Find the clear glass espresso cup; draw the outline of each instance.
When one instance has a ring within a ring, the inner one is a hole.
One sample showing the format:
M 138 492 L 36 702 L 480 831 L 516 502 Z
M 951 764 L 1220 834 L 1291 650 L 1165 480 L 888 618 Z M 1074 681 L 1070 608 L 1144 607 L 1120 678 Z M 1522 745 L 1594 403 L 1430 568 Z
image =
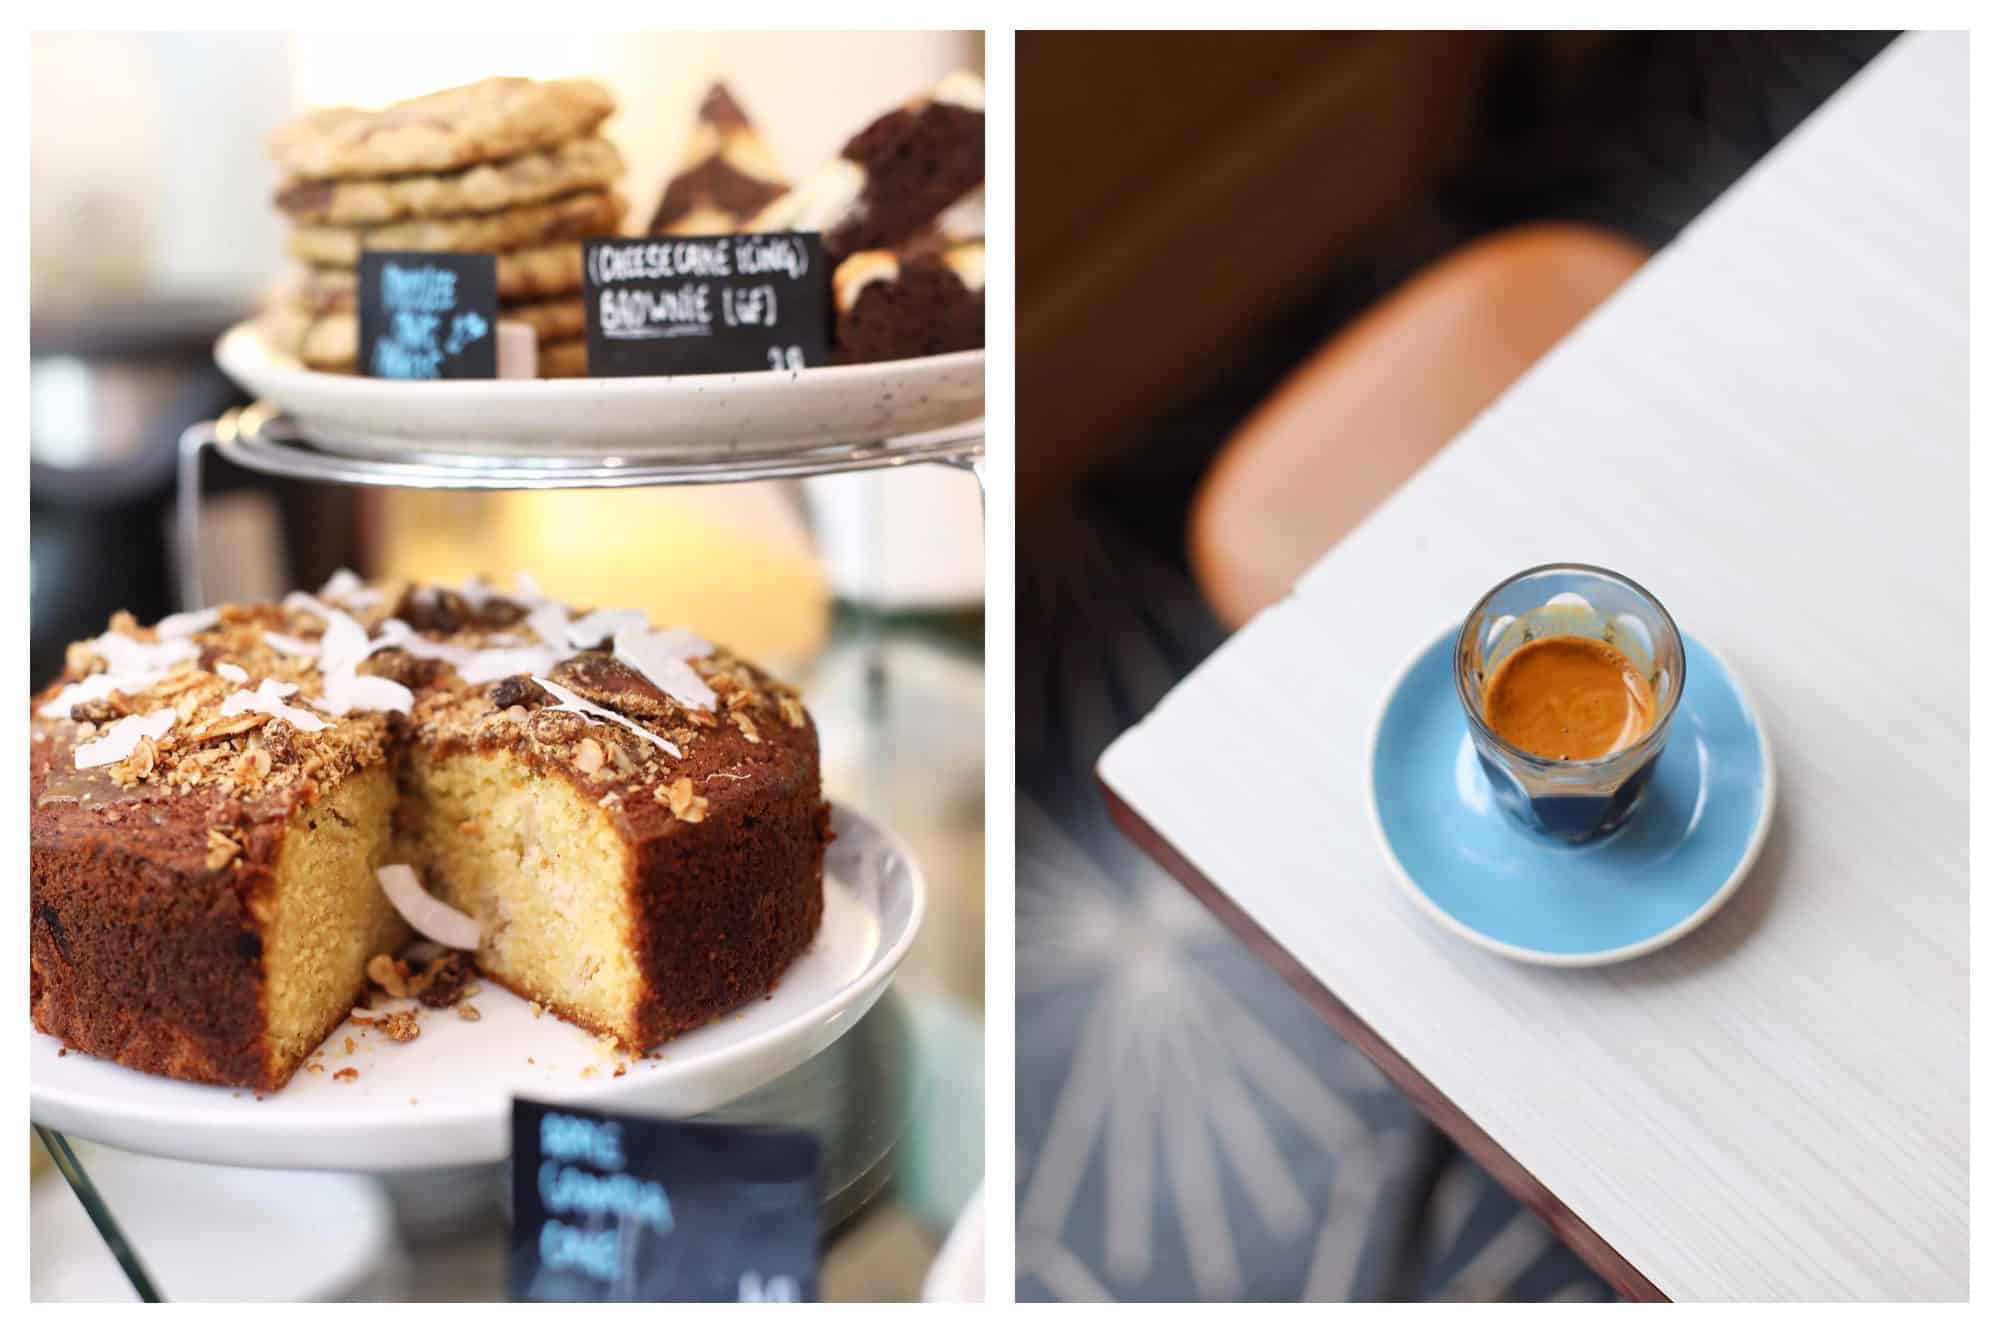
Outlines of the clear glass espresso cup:
M 1652 775 L 1684 689 L 1685 653 L 1679 630 L 1665 608 L 1647 590 L 1609 569 L 1577 564 L 1550 564 L 1529 569 L 1504 580 L 1480 599 L 1462 625 L 1455 652 L 1455 682 L 1477 756 L 1501 807 L 1530 830 L 1565 841 L 1582 842 L 1613 831 L 1629 817 Z M 1627 745 L 1594 759 L 1560 760 L 1534 755 L 1511 744 L 1492 730 L 1485 717 L 1486 683 L 1510 656 L 1528 642 L 1560 634 L 1609 642 L 1628 658 L 1651 690 L 1653 709 L 1650 729 Z

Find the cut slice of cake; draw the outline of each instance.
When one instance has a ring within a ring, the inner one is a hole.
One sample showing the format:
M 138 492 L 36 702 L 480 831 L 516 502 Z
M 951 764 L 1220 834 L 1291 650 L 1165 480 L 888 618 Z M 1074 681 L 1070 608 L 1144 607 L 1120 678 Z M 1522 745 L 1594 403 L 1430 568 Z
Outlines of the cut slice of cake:
M 748 219 L 786 193 L 789 184 L 770 149 L 724 84 L 713 84 L 698 109 L 695 125 L 675 175 L 669 181 L 647 230 L 652 234 L 713 235 L 733 233 Z
M 229 606 L 143 628 L 120 616 L 100 638 L 72 646 L 63 678 L 33 701 L 30 779 L 31 1019 L 72 1048 L 173 1078 L 277 1089 L 363 998 L 369 961 L 411 935 L 376 878 L 383 865 L 411 865 L 429 891 L 478 923 L 477 967 L 492 979 L 630 1050 L 643 1050 L 769 991 L 818 931 L 829 812 L 820 792 L 817 733 L 794 692 L 694 634 L 650 628 L 639 611 L 579 613 L 528 588 L 508 597 L 480 583 L 456 590 L 366 586 L 349 577 L 279 605 Z

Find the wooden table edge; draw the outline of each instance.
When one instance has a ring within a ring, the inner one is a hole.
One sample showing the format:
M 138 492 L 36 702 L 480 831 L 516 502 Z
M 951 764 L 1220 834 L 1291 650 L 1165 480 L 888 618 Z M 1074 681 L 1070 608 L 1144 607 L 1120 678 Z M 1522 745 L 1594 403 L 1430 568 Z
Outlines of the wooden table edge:
M 1234 934 L 1295 989 L 1331 1027 L 1365 1055 L 1431 1121 L 1549 1227 L 1622 1296 L 1635 1301 L 1664 1301 L 1669 1299 L 1631 1263 L 1582 1220 L 1356 1014 L 1107 785 L 1099 775 L 1096 780 L 1115 823 L 1142 850 L 1178 880 Z

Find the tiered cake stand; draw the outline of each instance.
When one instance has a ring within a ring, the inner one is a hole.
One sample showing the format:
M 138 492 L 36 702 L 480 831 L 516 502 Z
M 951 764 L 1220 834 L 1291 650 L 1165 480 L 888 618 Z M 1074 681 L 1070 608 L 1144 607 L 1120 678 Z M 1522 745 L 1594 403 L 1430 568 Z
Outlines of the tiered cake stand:
M 777 480 L 934 464 L 969 470 L 983 483 L 983 353 L 874 366 L 654 380 L 516 381 L 415 385 L 315 374 L 270 353 L 247 326 L 218 343 L 218 362 L 259 401 L 186 431 L 181 442 L 177 535 L 181 602 L 200 608 L 202 464 L 207 453 L 267 475 L 352 486 L 452 490 L 592 489 Z M 408 1051 L 376 1051 L 379 1077 L 336 1090 L 320 1078 L 263 1098 L 158 1079 L 81 1057 L 58 1061 L 54 1049 L 31 1051 L 31 1106 L 38 1134 L 142 1298 L 158 1299 L 153 1283 L 63 1135 L 65 1131 L 141 1152 L 221 1164 L 355 1170 L 459 1168 L 505 1157 L 505 1100 L 512 1091 L 681 1116 L 725 1111 L 754 1120 L 756 1097 L 788 1105 L 840 1049 L 832 1043 L 869 1015 L 908 948 L 924 910 L 921 875 L 895 839 L 856 813 L 836 810 L 843 833 L 829 862 L 828 915 L 821 939 L 767 1002 L 671 1043 L 617 1084 L 550 1083 L 545 1067 L 523 1074 L 523 1042 L 547 1049 L 546 1066 L 583 1064 L 584 1044 L 556 1055 L 554 1024 L 509 1011 L 510 996 L 486 990 L 487 1021 L 421 1041 Z M 840 1220 L 841 1197 L 880 1175 L 886 1145 L 870 1144 L 846 1164 L 829 1160 L 828 1221 Z

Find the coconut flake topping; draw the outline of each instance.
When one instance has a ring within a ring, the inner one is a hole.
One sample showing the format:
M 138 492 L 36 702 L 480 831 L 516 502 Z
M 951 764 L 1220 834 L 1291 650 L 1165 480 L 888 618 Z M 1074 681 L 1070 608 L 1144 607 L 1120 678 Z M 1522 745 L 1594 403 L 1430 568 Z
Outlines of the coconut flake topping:
M 648 630 L 643 625 L 622 627 L 614 636 L 614 652 L 616 656 L 643 674 L 664 693 L 687 708 L 711 710 L 718 701 L 715 693 L 689 664 L 689 658 L 709 656 L 714 646 L 686 629 Z
M 106 669 L 64 687 L 39 711 L 44 718 L 69 718 L 75 705 L 109 697 L 114 692 L 137 693 L 162 681 L 176 665 L 199 656 L 199 647 L 183 638 L 164 639 L 157 642 L 140 641 L 118 631 L 110 631 L 90 642 L 90 652 L 106 662 Z M 192 613 L 196 618 L 209 613 Z
M 652 733 L 623 715 L 590 702 L 551 680 L 535 675 L 534 682 L 560 701 L 548 707 L 556 711 L 566 711 L 589 717 L 598 717 L 616 724 L 651 742 L 676 759 L 682 756 L 681 750 L 673 743 Z
M 301 731 L 314 732 L 326 729 L 330 724 L 313 713 L 288 705 L 284 701 L 296 692 L 297 686 L 270 679 L 263 680 L 255 692 L 238 691 L 225 698 L 218 711 L 225 717 L 248 713 L 256 713 L 283 719 Z
M 100 735 L 77 746 L 74 755 L 76 769 L 87 769 L 120 762 L 131 756 L 141 739 L 160 739 L 174 724 L 178 716 L 173 708 L 164 708 L 151 713 L 129 715 L 114 722 Z
M 378 881 L 388 899 L 411 927 L 427 938 L 452 948 L 469 951 L 478 949 L 480 942 L 480 929 L 475 920 L 425 891 L 412 867 L 400 864 L 381 866 L 376 872 Z

